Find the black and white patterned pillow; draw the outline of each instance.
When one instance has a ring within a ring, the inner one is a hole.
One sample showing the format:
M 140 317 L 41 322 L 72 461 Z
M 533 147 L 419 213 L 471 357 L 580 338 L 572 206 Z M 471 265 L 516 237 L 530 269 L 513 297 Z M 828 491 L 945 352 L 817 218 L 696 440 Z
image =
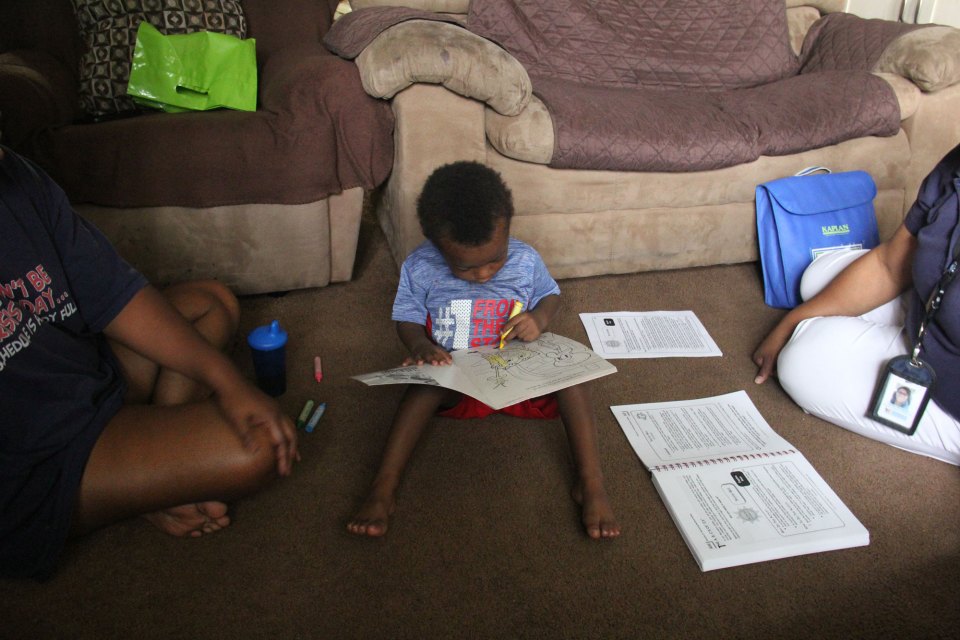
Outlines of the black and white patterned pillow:
M 81 108 L 89 115 L 99 117 L 137 110 L 137 105 L 125 95 L 138 26 L 144 19 L 164 34 L 182 34 L 204 31 L 224 33 L 242 38 L 246 37 L 246 23 L 239 0 L 72 0 L 84 47 L 79 70 L 80 81 L 79 90 Z

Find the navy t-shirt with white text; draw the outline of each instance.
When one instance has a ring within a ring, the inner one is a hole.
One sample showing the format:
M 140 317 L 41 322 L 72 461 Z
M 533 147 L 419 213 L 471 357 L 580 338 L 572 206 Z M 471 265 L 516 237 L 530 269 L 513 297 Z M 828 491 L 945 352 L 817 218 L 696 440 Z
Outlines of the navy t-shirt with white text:
M 126 386 L 115 359 L 101 332 L 146 283 L 144 277 L 122 260 L 101 233 L 74 212 L 62 190 L 50 178 L 26 160 L 5 149 L 0 168 L 0 401 L 0 575 L 46 578 L 53 572 L 69 531 L 78 487 L 87 459 L 106 422 L 119 410 Z

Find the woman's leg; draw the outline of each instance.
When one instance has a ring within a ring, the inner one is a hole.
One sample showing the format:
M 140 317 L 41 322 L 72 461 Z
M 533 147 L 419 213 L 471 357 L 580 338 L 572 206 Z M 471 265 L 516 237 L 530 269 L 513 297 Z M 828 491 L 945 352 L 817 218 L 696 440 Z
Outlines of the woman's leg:
M 870 438 L 954 464 L 960 464 L 960 424 L 933 403 L 929 403 L 916 432 L 911 436 L 885 426 L 867 417 L 876 384 L 887 361 L 907 352 L 909 342 L 902 329 L 907 302 L 906 294 L 856 318 L 844 317 L 813 318 L 800 323 L 780 355 L 778 362 L 778 377 L 783 388 L 804 410 L 825 420 Z M 848 265 L 868 251 L 863 250 L 836 251 L 820 257 L 807 268 L 801 282 L 801 296 L 805 300 L 814 296 Z
M 219 282 L 210 280 L 175 284 L 162 291 L 163 295 L 182 316 L 211 344 L 221 350 L 225 350 L 234 338 L 239 324 L 239 303 L 230 290 Z M 156 404 L 161 405 L 180 404 L 209 397 L 209 390 L 201 388 L 198 384 L 176 372 L 161 369 L 159 365 L 121 345 L 111 342 L 111 348 L 119 360 L 129 387 L 126 399 L 127 404 Z
M 74 519 L 74 533 L 83 533 L 126 518 L 142 515 L 167 532 L 179 535 L 197 535 L 227 526 L 226 503 L 261 488 L 275 476 L 274 451 L 265 431 L 255 430 L 256 448 L 246 448 L 212 399 L 188 404 L 166 406 L 144 405 L 127 405 L 109 422 L 94 447 L 82 478 Z
M 804 272 L 801 280 L 800 291 L 802 300 L 808 300 L 817 294 L 843 270 L 857 259 L 866 254 L 869 250 L 838 250 L 821 256 L 812 262 Z M 868 312 L 861 317 L 874 323 L 898 326 L 903 326 L 906 301 L 906 297 L 902 296 Z
M 124 518 L 143 514 L 160 528 L 178 535 L 199 535 L 228 525 L 225 502 L 254 491 L 274 477 L 273 450 L 265 433 L 255 432 L 256 447 L 246 448 L 209 397 L 209 391 L 186 377 L 163 368 L 121 345 L 111 344 L 129 383 L 126 406 L 109 422 L 94 447 L 83 476 L 74 519 L 74 533 L 82 533 Z M 169 301 L 210 343 L 223 350 L 234 337 L 239 320 L 239 305 L 231 292 L 215 280 L 174 285 L 163 292 Z
M 779 357 L 778 374 L 781 385 L 800 407 L 815 416 L 864 436 L 910 451 L 955 464 L 960 466 L 960 424 L 931 401 L 928 405 L 915 433 L 908 435 L 883 425 L 867 417 L 875 387 L 886 362 L 893 357 L 907 353 L 908 343 L 901 327 L 871 323 L 863 318 L 826 317 L 807 320 L 801 323 Z

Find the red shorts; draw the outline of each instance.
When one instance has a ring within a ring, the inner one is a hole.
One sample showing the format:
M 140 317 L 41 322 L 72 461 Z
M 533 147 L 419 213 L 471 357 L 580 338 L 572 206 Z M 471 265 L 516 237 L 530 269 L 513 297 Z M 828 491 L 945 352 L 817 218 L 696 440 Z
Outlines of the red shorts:
M 496 410 L 476 399 L 464 394 L 459 402 L 451 408 L 439 411 L 436 415 L 460 419 L 466 419 L 481 418 L 497 413 L 528 419 L 553 419 L 559 416 L 558 404 L 554 393 L 530 399 Z

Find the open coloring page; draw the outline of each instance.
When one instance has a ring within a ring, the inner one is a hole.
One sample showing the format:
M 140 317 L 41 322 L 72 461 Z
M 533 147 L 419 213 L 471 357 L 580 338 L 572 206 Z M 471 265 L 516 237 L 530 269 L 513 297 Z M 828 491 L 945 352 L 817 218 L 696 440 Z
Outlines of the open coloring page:
M 496 409 L 583 382 L 614 373 L 616 368 L 587 347 L 573 340 L 551 333 L 544 333 L 534 342 L 508 341 L 502 350 L 496 344 L 452 352 L 453 364 L 448 366 L 427 365 L 402 367 L 353 377 L 369 385 L 396 384 L 433 384 L 453 389 L 476 398 Z

